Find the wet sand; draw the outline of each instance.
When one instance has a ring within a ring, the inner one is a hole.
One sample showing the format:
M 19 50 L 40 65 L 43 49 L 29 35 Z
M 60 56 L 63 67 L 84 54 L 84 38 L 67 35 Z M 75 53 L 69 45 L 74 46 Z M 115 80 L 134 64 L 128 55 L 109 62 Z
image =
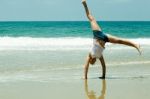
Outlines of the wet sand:
M 57 78 L 55 79 L 51 79 L 47 78 L 43 79 L 38 78 L 22 79 L 17 79 L 13 81 L 11 79 L 10 81 L 5 79 L 5 81 L 1 82 L 0 83 L 0 98 L 3 99 L 149 99 L 150 97 L 149 90 L 150 92 L 150 85 L 149 87 L 150 79 L 150 75 L 145 73 L 147 72 L 148 74 L 149 68 L 148 66 L 143 67 L 146 69 L 141 74 L 137 73 L 135 76 L 130 69 L 135 69 L 133 65 L 133 67 L 129 69 L 128 67 L 108 68 L 108 71 L 106 79 L 104 80 L 98 78 L 99 72 L 97 71 L 97 67 L 93 68 L 90 69 L 89 79 L 85 80 L 81 79 L 82 70 L 81 69 L 73 70 L 69 70 L 61 71 L 61 73 L 55 72 L 56 73 L 55 77 Z M 127 73 L 122 71 L 126 71 L 128 70 L 124 68 L 128 68 L 129 74 L 124 74 Z M 116 72 L 115 70 L 119 71 L 121 72 Z M 134 71 L 138 72 L 138 69 Z M 55 75 L 51 75 L 50 77 L 54 76 Z M 139 66 L 139 70 L 140 72 L 140 68 Z

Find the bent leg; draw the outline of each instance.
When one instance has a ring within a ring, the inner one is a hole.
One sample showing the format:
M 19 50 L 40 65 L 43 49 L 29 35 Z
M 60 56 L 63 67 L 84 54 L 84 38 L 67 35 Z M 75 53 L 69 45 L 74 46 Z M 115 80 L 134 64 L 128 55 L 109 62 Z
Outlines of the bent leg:
M 140 54 L 141 54 L 140 45 L 126 39 L 119 38 L 115 36 L 110 35 L 106 35 L 108 36 L 108 39 L 110 43 L 121 44 L 133 47 L 137 49 Z

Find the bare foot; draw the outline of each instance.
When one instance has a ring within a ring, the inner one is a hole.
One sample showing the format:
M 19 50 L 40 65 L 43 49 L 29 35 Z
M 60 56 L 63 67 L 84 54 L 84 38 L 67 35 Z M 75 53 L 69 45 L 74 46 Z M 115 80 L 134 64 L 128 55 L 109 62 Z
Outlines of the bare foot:
M 142 52 L 142 51 L 139 43 L 138 45 L 137 43 L 136 48 L 141 56 Z
M 82 0 L 82 3 L 85 3 L 86 1 L 87 0 Z

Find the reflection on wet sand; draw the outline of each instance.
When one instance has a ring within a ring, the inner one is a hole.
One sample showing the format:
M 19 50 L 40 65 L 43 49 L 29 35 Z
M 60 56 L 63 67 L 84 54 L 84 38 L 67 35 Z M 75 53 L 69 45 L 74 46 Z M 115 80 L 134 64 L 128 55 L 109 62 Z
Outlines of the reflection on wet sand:
M 85 91 L 86 95 L 88 98 L 89 99 L 105 99 L 106 87 L 106 81 L 104 80 L 102 80 L 102 88 L 100 89 L 101 93 L 101 95 L 97 97 L 95 92 L 94 91 L 89 89 L 88 82 L 88 80 L 85 80 L 85 84 L 84 82 L 85 87 Z

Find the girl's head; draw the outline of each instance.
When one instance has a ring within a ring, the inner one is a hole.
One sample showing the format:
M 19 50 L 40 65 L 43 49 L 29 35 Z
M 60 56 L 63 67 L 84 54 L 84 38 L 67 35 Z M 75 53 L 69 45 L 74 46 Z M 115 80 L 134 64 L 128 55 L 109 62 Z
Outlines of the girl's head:
M 89 62 L 91 65 L 95 64 L 96 60 L 96 58 L 94 58 L 90 55 L 92 54 L 89 54 L 89 59 L 90 57 Z

